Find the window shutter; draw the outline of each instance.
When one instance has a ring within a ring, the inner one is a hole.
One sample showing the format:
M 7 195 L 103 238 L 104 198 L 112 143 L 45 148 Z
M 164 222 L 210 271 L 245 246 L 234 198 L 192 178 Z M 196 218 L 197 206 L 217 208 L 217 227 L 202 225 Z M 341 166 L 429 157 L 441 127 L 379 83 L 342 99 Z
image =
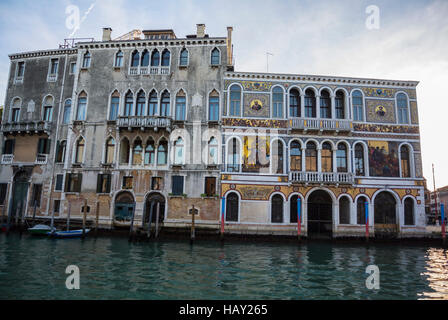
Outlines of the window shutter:
M 98 174 L 97 177 L 97 188 L 96 192 L 99 193 L 101 193 L 102 189 L 101 191 L 102 179 L 102 174 Z
M 69 192 L 70 191 L 69 188 L 69 183 L 71 178 L 71 174 L 66 174 L 65 186 L 64 190 L 65 188 L 65 192 Z
M 42 154 L 43 152 L 43 147 L 44 139 L 40 138 L 38 142 L 38 148 L 37 152 L 38 154 Z
M 77 174 L 78 177 L 76 187 L 74 188 L 76 188 L 75 192 L 81 192 L 82 180 L 82 174 Z
M 46 141 L 47 143 L 45 144 L 46 150 L 45 149 L 45 154 L 49 155 L 50 153 L 51 139 L 47 139 Z
M 182 176 L 174 176 L 171 178 L 173 178 L 172 182 L 173 182 L 172 190 L 174 195 L 182 195 L 183 193 L 183 185 L 184 177 Z
M 111 187 L 111 174 L 108 174 L 107 176 L 106 191 L 108 193 L 110 193 Z

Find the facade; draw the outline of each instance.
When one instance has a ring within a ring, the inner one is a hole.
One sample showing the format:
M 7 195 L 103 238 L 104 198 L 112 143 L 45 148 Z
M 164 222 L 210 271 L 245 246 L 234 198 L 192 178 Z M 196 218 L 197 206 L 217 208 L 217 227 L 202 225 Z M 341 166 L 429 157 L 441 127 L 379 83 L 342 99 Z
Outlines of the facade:
M 143 227 L 149 222 L 158 220 L 166 228 L 189 226 L 194 211 L 198 226 L 218 231 L 220 227 L 220 211 L 225 212 L 225 229 L 227 233 L 297 235 L 297 212 L 301 214 L 301 234 L 305 236 L 364 237 L 367 208 L 370 236 L 392 234 L 399 237 L 416 237 L 425 235 L 425 209 L 416 92 L 417 82 L 318 76 L 234 72 L 232 52 L 232 28 L 227 28 L 227 37 L 211 37 L 205 33 L 205 25 L 198 25 L 197 34 L 178 39 L 172 30 L 136 30 L 115 40 L 111 39 L 111 29 L 104 29 L 102 41 L 77 43 L 74 47 L 10 55 L 11 65 L 2 126 L 3 150 L 0 171 L 0 201 L 3 215 L 49 217 L 54 213 L 56 217 L 80 217 L 85 204 L 89 220 L 97 216 L 101 226 L 108 228 L 128 226 L 133 216 L 136 224 Z
M 445 210 L 445 220 L 446 218 L 446 213 L 448 202 L 448 186 L 444 186 L 446 187 L 439 188 L 434 192 L 428 191 L 427 196 L 427 214 L 428 224 L 434 224 L 436 223 L 441 224 L 441 204 L 444 204 Z

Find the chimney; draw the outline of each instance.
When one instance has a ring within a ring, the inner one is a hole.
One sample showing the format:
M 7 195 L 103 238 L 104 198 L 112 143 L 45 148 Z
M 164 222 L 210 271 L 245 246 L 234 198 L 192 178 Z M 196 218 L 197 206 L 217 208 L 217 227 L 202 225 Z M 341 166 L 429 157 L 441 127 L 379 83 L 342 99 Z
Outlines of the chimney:
M 233 66 L 233 54 L 232 37 L 233 27 L 229 27 L 231 26 L 227 27 L 227 61 L 228 59 L 227 64 L 229 67 Z
M 204 38 L 205 36 L 205 24 L 197 24 L 197 38 Z
M 103 33 L 102 40 L 103 42 L 107 41 L 111 41 L 111 37 L 112 29 L 110 28 L 103 28 Z

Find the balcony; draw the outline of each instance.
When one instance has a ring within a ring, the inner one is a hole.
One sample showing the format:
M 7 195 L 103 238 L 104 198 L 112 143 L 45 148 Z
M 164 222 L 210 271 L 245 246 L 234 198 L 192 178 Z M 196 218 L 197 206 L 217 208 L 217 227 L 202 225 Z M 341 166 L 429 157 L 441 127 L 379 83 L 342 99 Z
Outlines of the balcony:
M 38 154 L 36 158 L 36 159 L 35 163 L 39 165 L 42 165 L 47 163 L 48 159 L 48 155 L 46 154 Z
M 29 134 L 38 133 L 45 133 L 49 134 L 52 129 L 52 122 L 37 121 L 37 122 L 30 121 L 28 122 L 15 122 L 3 123 L 0 130 L 4 133 L 15 134 L 20 133 L 18 134 L 25 133 Z
M 352 131 L 352 124 L 350 120 L 327 119 L 305 118 L 294 119 L 290 120 L 289 127 L 291 130 L 314 131 L 327 131 L 344 132 L 348 132 Z
M 118 118 L 118 127 L 123 128 L 128 128 L 129 130 L 132 128 L 140 128 L 144 131 L 144 128 L 153 128 L 156 132 L 159 128 L 162 129 L 166 129 L 169 131 L 171 130 L 172 122 L 171 118 L 152 116 L 123 116 Z
M 1 163 L 4 164 L 12 164 L 14 159 L 14 155 L 12 154 L 3 154 L 1 159 Z
M 56 82 L 57 80 L 57 74 L 49 74 L 47 77 L 47 82 Z
M 289 181 L 292 183 L 318 184 L 332 184 L 336 185 L 343 184 L 354 184 L 354 178 L 352 173 L 344 173 L 322 172 L 305 172 L 291 171 L 289 174 Z
M 131 75 L 169 75 L 170 73 L 170 67 L 131 67 L 129 73 Z

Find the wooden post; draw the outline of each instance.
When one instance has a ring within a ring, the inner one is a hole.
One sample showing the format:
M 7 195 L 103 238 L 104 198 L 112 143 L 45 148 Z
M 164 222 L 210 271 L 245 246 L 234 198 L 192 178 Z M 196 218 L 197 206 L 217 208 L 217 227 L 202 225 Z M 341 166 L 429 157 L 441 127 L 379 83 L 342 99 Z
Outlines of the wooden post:
M 158 238 L 159 229 L 159 225 L 160 209 L 160 202 L 157 202 L 156 220 L 156 222 L 155 238 Z
M 150 212 L 148 224 L 147 237 L 148 238 L 150 238 L 151 234 L 151 228 L 152 218 L 153 214 L 154 202 L 151 202 L 150 207 Z
M 99 225 L 99 215 L 100 203 L 101 202 L 97 201 L 96 210 L 96 214 L 95 231 L 95 237 L 97 237 Z
M 135 204 L 133 207 L 131 220 L 130 231 L 129 237 L 129 241 L 132 241 L 133 237 L 133 227 L 134 223 L 135 211 Z
M 84 240 L 85 236 L 86 223 L 87 209 L 87 199 L 84 199 L 83 217 L 82 226 L 82 237 Z
M 221 208 L 220 225 L 221 223 L 220 238 L 222 242 L 224 239 L 225 217 L 226 207 L 225 209 L 226 204 L 225 197 L 222 197 Z
M 20 232 L 21 234 L 25 226 L 26 212 L 26 205 L 25 208 L 23 211 L 21 210 L 22 211 L 21 220 Z M 22 207 L 23 209 L 23 204 Z
M 446 243 L 446 239 L 445 224 L 445 216 L 444 207 L 445 207 L 443 203 L 441 203 L 441 221 L 442 225 L 441 227 L 443 243 L 444 244 Z
M 301 211 L 302 207 L 301 203 L 301 199 L 302 198 L 298 197 L 297 202 L 297 212 L 298 226 L 297 233 L 298 237 L 298 241 L 302 240 L 301 239 Z
M 16 209 L 15 222 L 15 227 L 17 227 L 19 219 L 20 211 L 21 213 L 22 203 L 19 203 L 19 205 Z
M 369 209 L 368 205 L 369 206 L 368 202 L 365 202 L 365 212 L 366 228 L 366 242 L 370 241 L 369 240 Z
M 195 239 L 195 208 L 193 204 L 192 209 L 192 217 L 191 234 L 190 243 L 192 244 Z
M 67 229 L 68 232 L 70 228 L 70 224 L 71 208 L 71 203 L 69 200 L 68 205 L 67 221 L 66 227 Z
M 52 211 L 51 220 L 51 232 L 53 230 L 54 226 L 54 217 L 55 213 L 53 209 Z
M 12 212 L 13 212 L 12 208 L 12 204 L 8 213 L 7 220 L 7 224 L 6 231 L 7 235 L 9 235 L 10 227 L 12 216 Z

